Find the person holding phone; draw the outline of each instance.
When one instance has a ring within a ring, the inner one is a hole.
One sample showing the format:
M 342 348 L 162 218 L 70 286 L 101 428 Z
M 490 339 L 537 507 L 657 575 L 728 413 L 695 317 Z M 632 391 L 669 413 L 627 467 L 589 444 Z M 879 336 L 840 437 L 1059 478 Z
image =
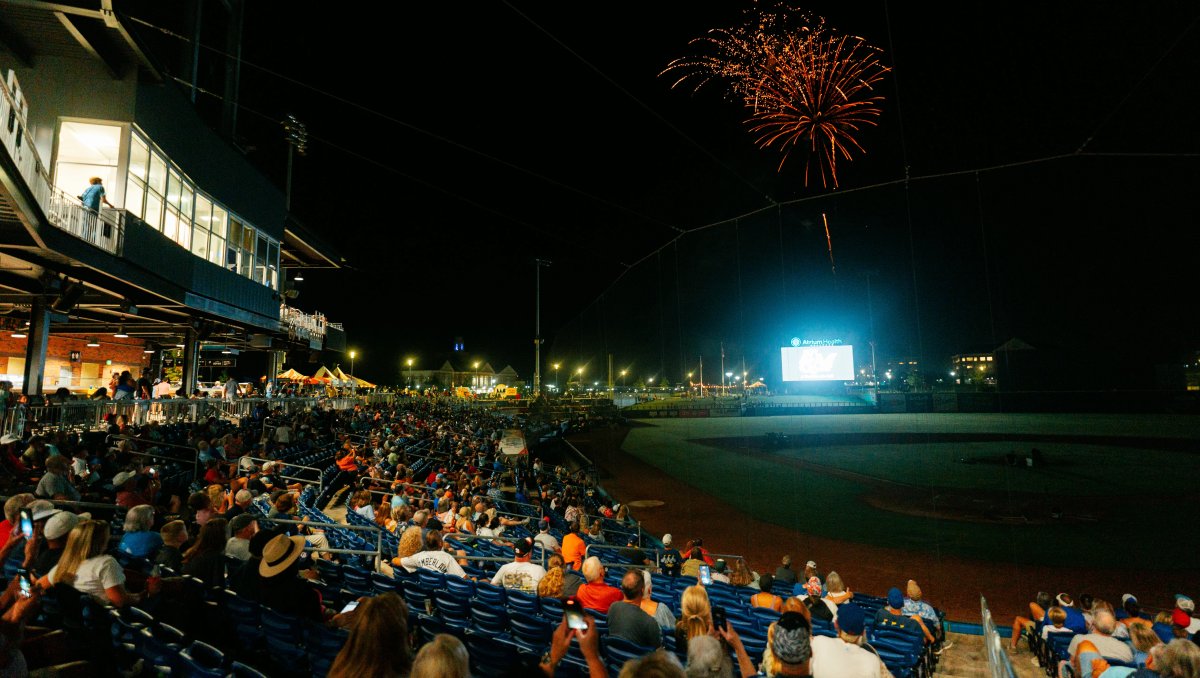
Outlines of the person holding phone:
M 600 653 L 599 633 L 596 629 L 594 619 L 584 611 L 576 599 L 570 598 L 564 602 L 564 618 L 552 635 L 550 650 L 543 656 L 539 667 L 548 678 L 553 678 L 557 666 L 569 651 L 572 640 L 578 640 L 581 653 L 587 662 L 589 678 L 607 678 L 608 673 Z

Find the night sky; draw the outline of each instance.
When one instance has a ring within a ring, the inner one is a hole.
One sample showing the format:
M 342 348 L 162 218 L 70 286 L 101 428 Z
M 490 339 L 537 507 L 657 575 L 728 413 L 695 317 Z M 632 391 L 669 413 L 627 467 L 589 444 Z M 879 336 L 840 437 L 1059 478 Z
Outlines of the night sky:
M 792 158 L 779 173 L 777 151 L 757 149 L 744 126 L 745 111 L 718 90 L 674 90 L 659 72 L 708 29 L 737 24 L 747 3 L 396 3 L 392 6 L 248 3 L 238 140 L 264 172 L 283 186 L 287 153 L 277 121 L 290 112 L 309 125 L 310 151 L 295 167 L 293 212 L 351 262 L 350 270 L 307 273 L 297 305 L 345 323 L 362 377 L 393 382 L 405 355 L 431 369 L 461 335 L 468 355 L 532 375 L 535 257 L 553 261 L 542 277 L 543 358 L 599 371 L 606 351 L 635 374 L 678 380 L 704 353 L 706 366 L 719 361 L 719 344 L 770 380 L 778 374 L 778 347 L 794 337 L 843 340 L 865 348 L 873 324 L 881 361 L 911 356 L 938 371 L 952 353 L 990 349 L 1010 338 L 1093 356 L 1115 375 L 1127 366 L 1182 362 L 1200 343 L 1192 292 L 1198 221 L 1192 197 L 1200 175 L 1200 134 L 1195 130 L 1200 33 L 1195 2 L 1170 0 L 1153 3 L 966 4 L 949 11 L 925 3 L 823 2 L 803 5 L 843 32 L 865 37 L 894 69 L 882 86 L 883 116 L 858 137 L 868 154 L 839 165 L 840 190 L 803 183 L 803 157 Z M 127 14 L 178 31 L 184 23 L 167 8 L 135 2 Z M 170 65 L 186 46 L 141 28 L 160 60 Z M 219 92 L 220 53 L 204 49 L 201 80 Z M 220 49 L 219 13 L 206 6 L 205 44 Z M 829 220 L 836 271 L 829 260 L 822 215 Z M 207 96 L 200 108 L 213 114 L 219 102 Z

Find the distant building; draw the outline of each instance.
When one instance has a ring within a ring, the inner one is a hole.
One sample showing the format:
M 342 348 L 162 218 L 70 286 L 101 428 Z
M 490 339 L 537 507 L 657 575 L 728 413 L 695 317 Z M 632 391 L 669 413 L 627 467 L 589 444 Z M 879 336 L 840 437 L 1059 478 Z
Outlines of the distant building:
M 995 358 L 993 352 L 974 352 L 955 355 L 951 357 L 951 377 L 953 383 L 961 385 L 993 385 L 997 384 Z
M 422 390 L 431 387 L 449 389 L 460 386 L 467 387 L 478 393 L 489 392 L 498 384 L 509 386 L 523 385 L 518 374 L 510 364 L 497 372 L 488 361 L 479 361 L 478 366 L 472 361 L 465 361 L 457 354 L 443 359 L 439 367 L 435 369 L 409 369 L 405 367 L 402 371 L 402 383 L 408 387 Z

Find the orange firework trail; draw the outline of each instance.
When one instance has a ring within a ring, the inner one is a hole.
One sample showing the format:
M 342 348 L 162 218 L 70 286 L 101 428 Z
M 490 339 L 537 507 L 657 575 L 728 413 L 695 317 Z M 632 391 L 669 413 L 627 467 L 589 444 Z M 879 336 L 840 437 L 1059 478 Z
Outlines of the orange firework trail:
M 879 62 L 881 51 L 857 36 L 836 35 L 821 19 L 812 20 L 809 15 L 781 4 L 773 11 L 751 14 L 743 26 L 712 31 L 706 36 L 691 42 L 712 53 L 673 60 L 662 73 L 679 74 L 672 87 L 690 85 L 694 91 L 715 80 L 726 83 L 730 95 L 738 97 L 751 113 L 746 125 L 761 149 L 774 147 L 782 152 L 781 169 L 795 148 L 806 152 L 805 185 L 813 173 L 819 173 L 823 186 L 837 186 L 837 160 L 853 160 L 852 151 L 866 152 L 855 136 L 866 126 L 876 126 L 883 97 L 873 89 L 891 69 Z
M 836 276 L 836 266 L 834 261 L 834 257 L 832 249 L 832 244 L 828 221 L 826 213 L 823 212 L 822 215 L 827 243 L 828 251 L 831 264 L 831 271 L 834 276 Z

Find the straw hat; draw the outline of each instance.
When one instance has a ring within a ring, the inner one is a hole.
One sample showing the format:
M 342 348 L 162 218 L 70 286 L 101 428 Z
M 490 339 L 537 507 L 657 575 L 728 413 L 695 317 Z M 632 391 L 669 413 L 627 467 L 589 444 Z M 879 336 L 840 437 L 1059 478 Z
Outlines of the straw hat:
M 302 554 L 306 542 L 304 536 L 290 536 L 281 534 L 269 541 L 263 548 L 263 556 L 259 566 L 259 574 L 266 579 L 277 575 L 284 571 Z

